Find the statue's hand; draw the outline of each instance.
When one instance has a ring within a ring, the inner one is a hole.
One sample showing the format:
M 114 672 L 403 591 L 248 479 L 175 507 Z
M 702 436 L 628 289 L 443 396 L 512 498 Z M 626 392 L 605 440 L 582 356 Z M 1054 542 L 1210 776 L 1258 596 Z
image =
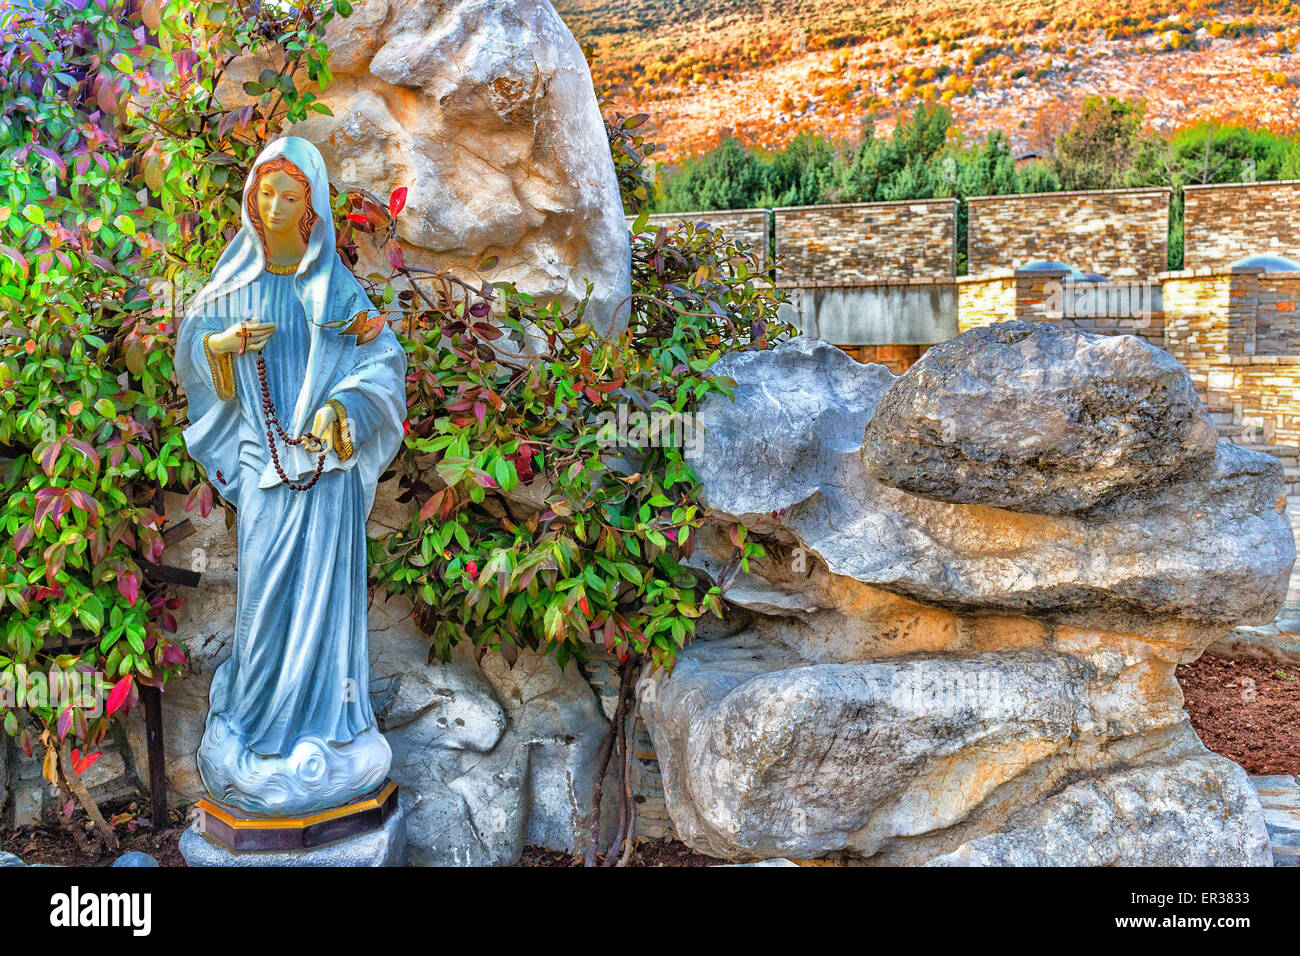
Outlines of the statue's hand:
M 240 354 L 245 351 L 259 351 L 264 347 L 276 329 L 276 323 L 247 321 L 238 323 L 219 333 L 215 333 L 208 337 L 207 342 L 208 347 L 214 354 Z
M 322 451 L 333 450 L 334 446 L 333 438 L 334 432 L 334 425 L 337 419 L 336 409 L 327 404 L 319 409 L 316 413 L 309 434 L 319 441 Z

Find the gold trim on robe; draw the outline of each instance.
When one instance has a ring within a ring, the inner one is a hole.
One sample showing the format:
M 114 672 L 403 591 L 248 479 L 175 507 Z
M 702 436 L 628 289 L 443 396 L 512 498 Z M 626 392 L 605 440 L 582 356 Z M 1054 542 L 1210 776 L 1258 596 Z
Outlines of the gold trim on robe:
M 335 451 L 341 461 L 347 461 L 354 455 L 354 449 L 346 408 L 338 399 L 332 399 L 327 403 L 334 409 L 336 417 L 333 426 L 333 439 Z
M 232 356 L 228 352 L 218 355 L 212 352 L 208 341 L 214 333 L 211 333 L 203 338 L 204 350 L 211 373 L 214 386 L 218 396 L 223 401 L 230 401 L 236 397 L 236 390 Z

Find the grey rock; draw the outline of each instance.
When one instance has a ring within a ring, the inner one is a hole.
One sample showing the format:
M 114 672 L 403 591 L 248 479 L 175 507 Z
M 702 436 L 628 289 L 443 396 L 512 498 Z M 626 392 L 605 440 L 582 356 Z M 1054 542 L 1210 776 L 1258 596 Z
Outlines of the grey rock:
M 869 856 L 890 840 L 943 829 L 965 818 L 991 791 L 1035 763 L 1070 748 L 1077 739 L 1104 733 L 1105 725 L 1086 698 L 1090 667 L 1071 655 L 1024 651 L 951 657 L 918 656 L 840 664 L 808 665 L 748 634 L 695 646 L 681 656 L 671 677 L 659 676 L 643 707 L 660 760 L 665 792 L 680 837 L 693 847 L 722 858 L 780 856 L 805 858 L 847 848 Z
M 774 858 L 748 863 L 726 864 L 716 864 L 715 866 L 719 868 L 748 868 L 753 867 L 768 868 L 777 867 L 775 868 L 798 867 L 799 864 L 791 860 L 783 858 Z
M 1209 866 L 1271 866 L 1272 856 L 1257 797 L 1243 769 L 1225 758 L 1208 753 L 1187 758 L 1147 764 L 1074 783 L 1008 822 L 1004 830 L 975 839 L 929 862 L 935 866 L 1050 866 L 1054 865 Z
M 512 668 L 498 657 L 485 658 L 482 666 L 509 718 L 508 738 L 511 746 L 528 752 L 528 806 L 526 843 L 572 853 L 585 850 L 589 838 L 588 821 L 597 767 L 597 755 L 609 724 L 592 689 L 571 660 L 562 671 L 553 656 L 524 651 Z
M 1264 821 L 1271 846 L 1275 866 L 1300 866 L 1300 778 L 1288 775 L 1251 776 L 1250 781 L 1257 793 L 1263 809 Z
M 1203 625 L 1205 642 L 1235 624 L 1271 622 L 1283 603 L 1296 548 L 1285 514 L 1277 509 L 1283 473 L 1276 459 L 1222 442 L 1208 464 L 1135 489 L 1083 515 L 1026 515 L 979 505 L 948 504 L 910 494 L 877 482 L 860 460 L 861 436 L 894 377 L 878 366 L 862 366 L 827 344 L 799 337 L 773 350 L 724 356 L 714 372 L 736 379 L 735 401 L 711 396 L 698 415 L 704 432 L 700 453 L 692 458 L 708 507 L 752 523 L 804 550 L 834 575 L 892 591 L 913 600 L 963 611 L 1030 613 L 1120 631 L 1162 631 L 1170 621 Z M 699 554 L 698 563 L 713 570 L 725 563 L 730 545 L 717 555 Z
M 746 630 L 687 647 L 672 674 L 653 677 L 642 705 L 661 764 L 667 809 L 681 838 L 699 851 L 730 859 L 815 857 L 834 852 L 871 864 L 1144 863 L 1258 864 L 1267 861 L 1264 814 L 1241 769 L 1205 750 L 1187 720 L 1174 672 L 1232 625 L 1271 622 L 1284 598 L 1296 547 L 1279 502 L 1282 476 L 1277 461 L 1224 443 L 1206 443 L 1184 372 L 1144 347 L 1041 333 L 1050 348 L 1036 353 L 1037 386 L 1003 408 L 985 368 L 1013 369 L 1007 356 L 980 357 L 1007 347 L 993 331 L 962 343 L 961 368 L 937 407 L 880 367 L 863 367 L 824 343 L 799 338 L 770 351 L 727 355 L 713 370 L 736 380 L 735 401 L 711 397 L 700 412 L 704 447 L 692 457 L 706 503 L 722 519 L 699 534 L 692 564 L 723 585 L 726 600 L 750 614 Z M 977 436 L 952 429 L 924 439 L 918 471 L 969 468 L 982 500 L 1008 505 L 1023 476 L 1056 513 L 1028 513 L 986 504 L 939 501 L 881 483 L 866 467 L 863 440 L 897 388 L 903 396 L 885 435 L 908 437 L 907 415 L 969 403 L 994 419 L 994 446 L 1012 436 L 995 418 L 1039 402 L 1052 439 L 1023 460 L 1007 447 L 972 464 L 959 460 Z M 738 572 L 726 517 L 746 522 L 766 553 Z M 1088 458 L 1112 454 L 1123 448 L 1112 475 L 1090 475 Z M 1084 415 L 1091 384 L 1102 403 Z M 1126 454 L 1141 466 L 1125 477 Z M 1071 492 L 1066 474 L 1085 475 Z
M 1233 629 L 1216 640 L 1209 649 L 1213 654 L 1235 658 L 1252 658 L 1294 665 L 1300 663 L 1300 622 L 1279 620 L 1275 623 L 1256 627 L 1244 626 Z
M 360 836 L 304 851 L 286 852 L 235 852 L 208 839 L 192 826 L 181 835 L 179 848 L 188 866 L 247 867 L 273 866 L 280 867 L 380 867 L 403 866 L 406 860 L 406 835 L 407 797 L 403 794 L 399 799 L 399 806 L 381 829 Z
M 585 317 L 601 329 L 626 320 L 630 290 L 630 246 L 618 184 L 588 66 L 580 47 L 548 0 L 359 0 L 351 17 L 335 19 L 325 30 L 334 82 L 318 96 L 334 115 L 312 115 L 290 131 L 319 145 L 335 185 L 387 197 L 396 186 L 409 187 L 408 203 L 397 224 L 408 265 L 472 273 L 491 255 L 501 260 L 487 281 L 508 281 L 540 300 L 580 301 L 589 279 L 595 287 Z M 218 95 L 231 109 L 246 102 L 240 85 L 277 61 L 270 55 L 243 58 L 230 67 Z M 381 251 L 371 242 L 361 242 L 359 271 L 390 271 Z
M 152 868 L 160 865 L 154 857 L 140 851 L 131 851 L 122 855 L 113 863 L 113 867 L 136 868 Z
M 0 851 L 0 868 L 7 867 L 20 867 L 26 865 L 18 856 L 4 851 Z
M 877 480 L 910 493 L 951 503 L 980 504 L 1034 513 L 1063 514 L 1085 510 L 1134 488 L 1158 483 L 1192 464 L 1208 462 L 1214 455 L 1218 437 L 1186 371 L 1172 356 L 1136 337 L 1091 334 L 1040 323 L 1006 322 L 968 332 L 927 351 L 883 396 L 866 429 L 862 453 L 867 468 Z
M 524 650 L 513 668 L 490 656 L 477 666 L 468 652 L 457 650 L 449 667 L 473 674 L 500 717 L 501 735 L 489 748 L 450 748 L 424 717 L 387 734 L 395 752 L 394 777 L 417 794 L 410 820 L 410 862 L 414 865 L 489 866 L 516 863 L 527 843 L 571 852 L 583 848 L 598 747 L 608 724 L 598 710 L 595 696 L 572 663 L 562 672 L 553 658 Z

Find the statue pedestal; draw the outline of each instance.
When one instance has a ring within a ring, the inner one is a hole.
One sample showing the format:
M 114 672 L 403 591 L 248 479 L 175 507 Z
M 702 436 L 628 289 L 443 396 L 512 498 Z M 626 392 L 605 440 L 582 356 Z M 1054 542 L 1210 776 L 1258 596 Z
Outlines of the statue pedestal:
M 349 805 L 300 818 L 278 818 L 256 817 L 210 799 L 200 800 L 198 819 L 180 838 L 179 848 L 188 866 L 251 866 L 376 867 L 404 865 L 406 844 L 406 807 L 400 799 L 396 785 L 390 781 L 381 790 Z

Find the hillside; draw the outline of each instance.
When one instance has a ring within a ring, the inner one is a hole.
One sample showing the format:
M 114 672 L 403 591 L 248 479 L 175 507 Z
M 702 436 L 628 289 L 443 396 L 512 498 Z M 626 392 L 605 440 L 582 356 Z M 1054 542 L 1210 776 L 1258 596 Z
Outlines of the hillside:
M 1019 151 L 1045 152 L 1085 96 L 1103 94 L 1147 98 L 1149 124 L 1165 132 L 1201 119 L 1247 122 L 1283 131 L 1300 126 L 1300 1 L 1266 0 L 1255 4 L 1136 1 L 1123 5 L 1084 1 L 903 0 L 887 4 L 834 0 L 554 0 L 577 38 L 596 47 L 596 82 L 611 86 L 622 109 L 651 113 L 666 161 L 703 152 L 729 133 L 756 147 L 779 147 L 801 132 L 855 138 L 868 115 L 886 130 L 897 115 L 924 100 L 946 101 L 956 117 L 956 127 L 975 135 L 994 127 L 1008 132 Z

